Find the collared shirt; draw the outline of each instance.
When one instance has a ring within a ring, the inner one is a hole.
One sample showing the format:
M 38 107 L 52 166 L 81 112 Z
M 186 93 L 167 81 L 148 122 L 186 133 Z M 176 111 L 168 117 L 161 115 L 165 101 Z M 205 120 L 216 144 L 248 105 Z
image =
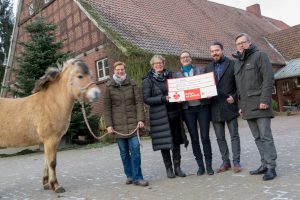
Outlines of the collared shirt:
M 219 81 L 221 77 L 223 70 L 224 70 L 225 62 L 224 62 L 226 58 L 223 59 L 219 62 L 214 62 L 214 70 L 217 81 Z

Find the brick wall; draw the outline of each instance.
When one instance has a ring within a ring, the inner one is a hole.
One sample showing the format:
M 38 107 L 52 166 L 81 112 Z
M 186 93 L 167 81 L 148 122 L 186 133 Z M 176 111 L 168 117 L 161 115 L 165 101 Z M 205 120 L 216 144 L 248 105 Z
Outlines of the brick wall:
M 104 44 L 108 42 L 106 37 L 87 17 L 79 8 L 75 2 L 71 0 L 52 0 L 45 4 L 43 0 L 24 0 L 22 6 L 19 23 L 19 31 L 17 41 L 21 41 L 23 42 L 29 40 L 29 38 L 25 31 L 24 27 L 36 17 L 42 15 L 49 23 L 53 23 L 57 25 L 56 35 L 58 40 L 66 39 L 62 50 L 65 52 L 69 51 L 76 57 L 85 61 L 93 73 L 95 81 L 96 79 L 96 61 L 108 57 L 108 52 L 104 49 Z M 21 53 L 21 46 L 17 44 L 12 66 L 17 68 L 16 57 Z M 102 109 L 102 98 L 100 101 L 93 104 L 93 112 L 100 112 Z M 29 7 L 32 3 L 41 9 L 39 13 L 29 14 Z M 103 93 L 104 87 L 104 83 L 99 85 L 99 86 Z M 111 66 L 114 61 L 109 58 L 109 66 Z M 10 77 L 10 81 L 14 79 L 14 77 Z

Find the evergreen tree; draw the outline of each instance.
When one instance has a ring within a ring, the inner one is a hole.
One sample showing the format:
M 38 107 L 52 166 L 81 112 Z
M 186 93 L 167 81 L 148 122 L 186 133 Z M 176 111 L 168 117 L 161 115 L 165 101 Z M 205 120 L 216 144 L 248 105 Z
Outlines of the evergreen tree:
M 10 40 L 13 28 L 13 16 L 12 5 L 11 5 L 9 0 L 0 0 L 0 80 L 2 85 L 3 74 L 4 76 L 5 67 L 3 67 L 4 60 L 7 59 L 8 53 L 9 52 Z
M 20 44 L 23 48 L 21 55 L 18 59 L 18 65 L 15 71 L 17 81 L 15 85 L 16 88 L 12 91 L 14 95 L 22 97 L 30 95 L 32 90 L 34 86 L 35 81 L 40 78 L 44 74 L 46 69 L 51 66 L 55 67 L 58 60 L 60 63 L 68 57 L 68 53 L 63 53 L 59 51 L 63 45 L 63 41 L 55 42 L 55 36 L 56 24 L 47 23 L 43 18 L 39 17 L 32 22 L 25 26 L 25 30 L 28 34 L 31 40 L 24 42 L 20 42 Z

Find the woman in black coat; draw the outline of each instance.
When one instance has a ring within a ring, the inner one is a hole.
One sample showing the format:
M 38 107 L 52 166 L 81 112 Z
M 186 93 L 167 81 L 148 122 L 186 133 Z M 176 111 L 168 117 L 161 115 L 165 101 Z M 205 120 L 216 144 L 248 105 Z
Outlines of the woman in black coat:
M 153 151 L 161 150 L 162 155 L 166 169 L 168 178 L 173 178 L 176 176 L 184 177 L 187 175 L 181 170 L 180 165 L 181 161 L 180 144 L 186 143 L 186 146 L 188 142 L 185 136 L 184 131 L 183 125 L 180 113 L 180 108 L 178 103 L 170 103 L 167 88 L 167 79 L 172 77 L 171 72 L 167 71 L 169 70 L 164 69 L 165 62 L 165 58 L 160 55 L 154 55 L 150 62 L 152 68 L 143 80 L 143 98 L 145 103 L 150 106 L 149 112 L 150 124 L 150 129 L 152 141 Z M 171 154 L 170 150 L 172 150 L 172 155 L 174 167 L 174 172 L 173 170 L 172 163 Z

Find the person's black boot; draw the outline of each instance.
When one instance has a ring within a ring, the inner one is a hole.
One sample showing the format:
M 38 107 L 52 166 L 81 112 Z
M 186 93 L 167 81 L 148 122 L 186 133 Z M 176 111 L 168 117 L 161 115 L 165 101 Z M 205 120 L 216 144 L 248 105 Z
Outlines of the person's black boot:
M 197 172 L 198 177 L 199 176 L 204 174 L 205 172 L 204 163 L 203 165 L 203 160 L 202 159 L 200 160 L 196 160 L 199 168 Z
M 206 164 L 206 170 L 208 175 L 213 175 L 214 174 L 214 170 L 212 168 L 212 161 L 210 160 L 205 160 Z
M 170 178 L 175 178 L 176 177 L 173 171 L 172 165 L 171 167 L 167 168 L 166 169 L 167 177 Z
M 267 170 L 264 176 L 263 175 L 263 180 L 266 181 L 274 179 L 277 175 L 276 171 L 274 170 L 276 169 L 271 169 L 267 168 Z
M 173 161 L 174 163 L 174 167 L 175 175 L 181 177 L 186 177 L 186 174 L 181 170 L 180 163 L 181 163 L 180 160 L 175 160 Z
M 170 155 L 170 151 L 168 150 L 161 150 L 162 155 L 166 170 L 167 176 L 169 178 L 175 178 L 175 175 L 173 170 L 171 157 Z
M 261 165 L 258 169 L 248 172 L 251 174 L 249 175 L 256 175 L 265 174 L 267 172 L 267 168 Z

